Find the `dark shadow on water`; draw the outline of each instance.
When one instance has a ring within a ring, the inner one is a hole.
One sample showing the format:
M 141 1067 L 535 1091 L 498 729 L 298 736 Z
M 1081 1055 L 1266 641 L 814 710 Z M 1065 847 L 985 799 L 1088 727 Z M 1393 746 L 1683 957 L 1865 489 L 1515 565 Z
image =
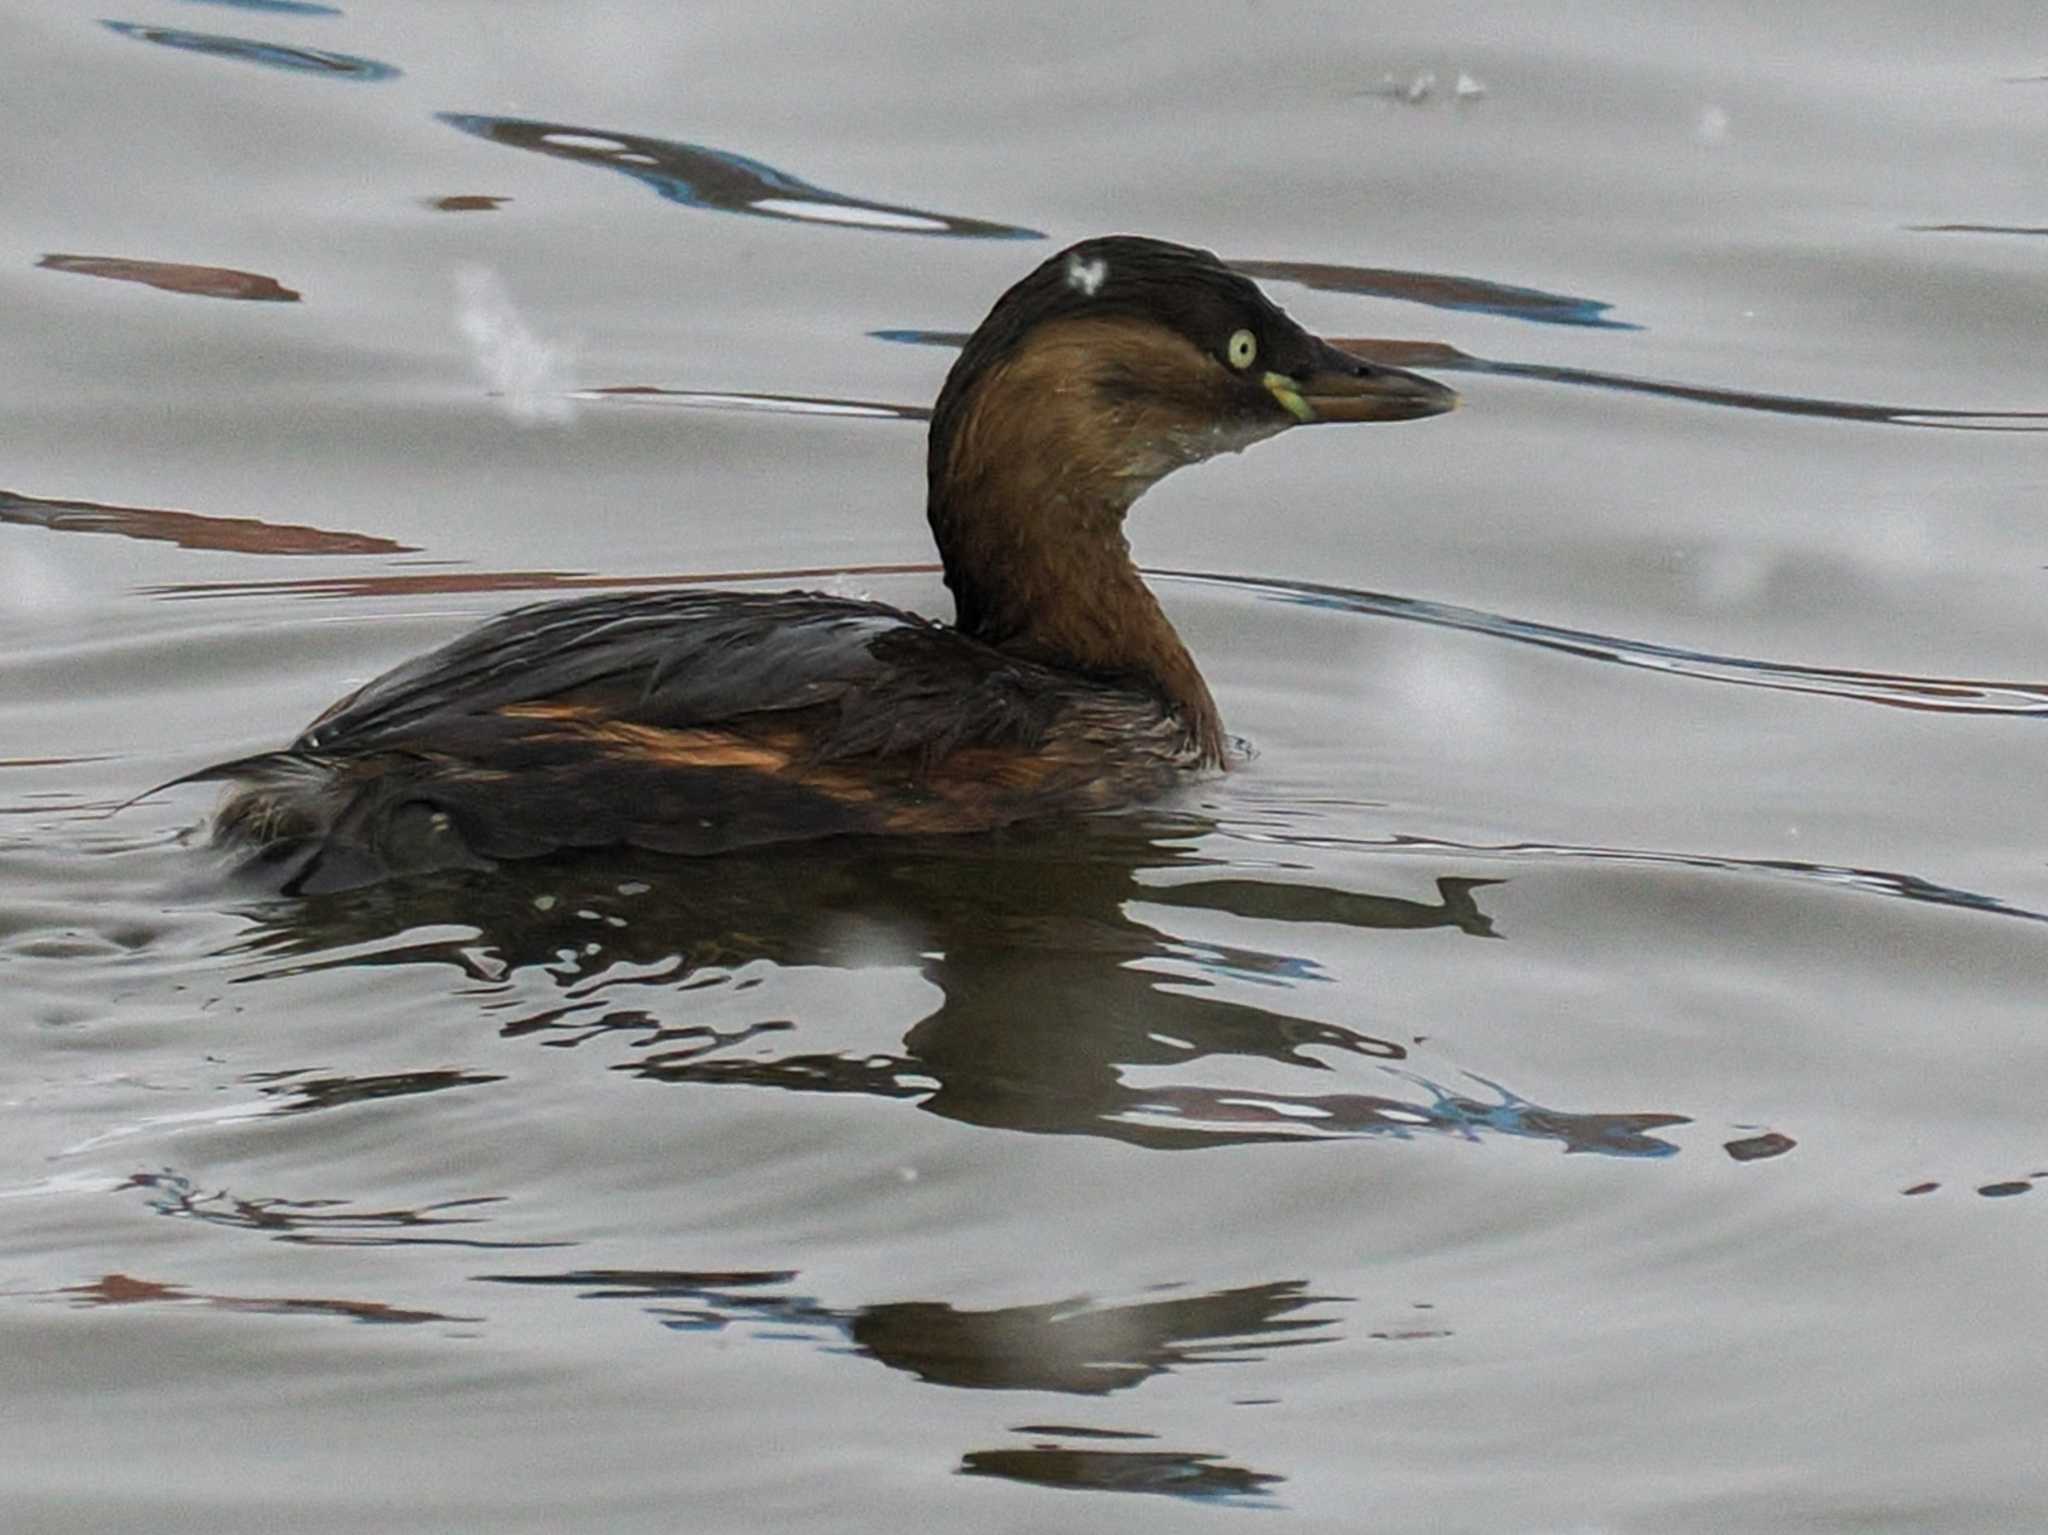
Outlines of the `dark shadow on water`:
M 268 1074 L 262 1093 L 279 1099 L 278 1113 L 301 1113 L 504 1081 L 501 1075 L 445 1069 L 357 1077 L 317 1075 L 303 1070 Z
M 1471 891 L 1504 881 L 1444 876 L 1435 881 L 1441 900 L 1437 903 L 1408 902 L 1381 896 L 1357 896 L 1317 887 L 1241 879 L 1207 880 L 1177 885 L 1171 890 L 1171 904 L 1181 908 L 1215 910 L 1240 917 L 1270 921 L 1331 923 L 1384 928 L 1421 928 L 1450 926 L 1474 937 L 1497 937 L 1491 918 L 1479 910 Z
M 567 1048 L 599 1041 L 628 1054 L 613 1069 L 652 1083 L 765 1087 L 900 1100 L 955 1121 L 1032 1133 L 1093 1135 L 1164 1150 L 1263 1141 L 1365 1137 L 1546 1140 L 1567 1151 L 1658 1158 L 1677 1149 L 1650 1132 L 1687 1121 L 1675 1113 L 1574 1113 L 1548 1108 L 1474 1077 L 1475 1088 L 1435 1082 L 1405 1063 L 1417 1024 L 1397 1019 L 1340 1023 L 1288 1011 L 1288 998 L 1329 980 L 1296 945 L 1266 949 L 1303 925 L 1329 924 L 1438 943 L 1494 936 L 1475 879 L 1441 876 L 1438 900 L 1199 875 L 1209 861 L 1194 845 L 1206 823 L 1160 815 L 1043 825 L 973 838 L 827 842 L 700 861 L 620 854 L 520 865 L 263 904 L 242 944 L 244 982 L 337 967 L 439 963 L 455 968 L 501 1035 Z M 937 1005 L 903 1019 L 895 1047 L 847 1049 L 821 1034 L 834 1020 L 794 1022 L 764 1004 L 749 1013 L 738 971 L 757 965 L 914 969 L 938 992 Z M 1242 939 L 1194 941 L 1154 922 L 1178 909 L 1239 917 Z M 1250 1062 L 1271 1085 L 1252 1092 L 1236 1085 Z M 463 936 L 408 937 L 440 923 Z M 697 1001 L 708 986 L 721 1008 Z
M 928 1384 L 966 1390 L 1050 1392 L 1097 1399 L 1125 1392 L 1163 1374 L 1264 1360 L 1277 1350 L 1337 1341 L 1335 1317 L 1300 1313 L 1349 1299 L 1315 1294 L 1304 1281 L 1289 1280 L 1119 1304 L 1098 1304 L 1084 1297 L 976 1311 L 936 1301 L 902 1301 L 838 1309 L 792 1289 L 795 1271 L 572 1270 L 554 1273 L 478 1275 L 481 1283 L 570 1291 L 583 1300 L 632 1302 L 672 1332 L 718 1335 L 745 1327 L 754 1339 L 797 1342 L 870 1359 Z M 962 1458 L 961 1472 L 1077 1490 L 1157 1493 L 1214 1502 L 1251 1501 L 1284 1478 L 1229 1465 L 1220 1456 L 1159 1449 L 1104 1449 L 1101 1442 L 1156 1439 L 1145 1431 L 1037 1425 L 1015 1430 L 1039 1440 L 1029 1447 L 972 1451 Z M 1082 1449 L 1059 1444 L 1061 1438 L 1089 1441 Z
M 402 74 L 398 67 L 372 59 L 324 50 L 251 39 L 106 19 L 102 24 L 115 33 L 178 50 L 249 62 L 272 68 L 333 79 L 367 83 L 393 80 Z
M 1168 1495 L 1216 1505 L 1275 1508 L 1269 1492 L 1286 1478 L 1229 1463 L 1216 1454 L 1162 1450 L 1113 1450 L 1067 1447 L 1043 1443 L 1024 1448 L 1006 1448 L 969 1452 L 957 1470 L 963 1475 L 993 1477 L 1033 1486 L 1077 1491 L 1143 1493 Z
M 291 1244 L 328 1247 L 457 1247 L 478 1250 L 533 1250 L 573 1244 L 535 1241 L 495 1241 L 454 1232 L 486 1223 L 486 1208 L 502 1202 L 503 1196 L 480 1196 L 439 1202 L 418 1208 L 356 1209 L 348 1200 L 240 1197 L 225 1190 L 206 1190 L 189 1177 L 171 1170 L 132 1173 L 120 1189 L 145 1191 L 154 1213 L 177 1219 L 254 1232 Z
M 937 1301 L 901 1301 L 838 1310 L 790 1289 L 795 1271 L 707 1272 L 648 1270 L 572 1270 L 558 1273 L 478 1275 L 482 1283 L 574 1291 L 579 1299 L 632 1301 L 671 1331 L 698 1334 L 745 1327 L 756 1337 L 821 1344 L 868 1358 L 929 1384 L 965 1389 L 1048 1392 L 1100 1397 L 1131 1389 L 1157 1375 L 1202 1366 L 1259 1361 L 1277 1349 L 1335 1341 L 1335 1318 L 1296 1313 L 1349 1299 L 1313 1293 L 1303 1281 L 1292 1280 L 1122 1304 L 1097 1304 L 1084 1297 L 976 1311 Z
M 672 202 L 689 207 L 789 221 L 891 233 L 1001 239 L 1043 239 L 1032 229 L 866 199 L 827 190 L 785 171 L 729 150 L 568 123 L 445 112 L 437 120 L 491 142 L 626 174 Z

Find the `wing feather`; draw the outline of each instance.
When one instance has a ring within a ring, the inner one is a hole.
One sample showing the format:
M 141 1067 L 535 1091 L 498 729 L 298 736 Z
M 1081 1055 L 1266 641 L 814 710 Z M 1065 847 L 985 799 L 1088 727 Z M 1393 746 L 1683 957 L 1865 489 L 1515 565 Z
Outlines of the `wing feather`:
M 623 723 L 673 729 L 762 727 L 797 711 L 816 711 L 822 722 L 810 736 L 815 759 L 912 754 L 930 759 L 966 744 L 1038 742 L 1075 691 L 1078 679 L 1001 653 L 936 623 L 881 604 L 811 593 L 670 592 L 603 595 L 516 609 L 371 681 L 318 717 L 294 746 L 297 751 L 343 754 L 444 745 L 527 705 L 549 702 L 590 706 Z

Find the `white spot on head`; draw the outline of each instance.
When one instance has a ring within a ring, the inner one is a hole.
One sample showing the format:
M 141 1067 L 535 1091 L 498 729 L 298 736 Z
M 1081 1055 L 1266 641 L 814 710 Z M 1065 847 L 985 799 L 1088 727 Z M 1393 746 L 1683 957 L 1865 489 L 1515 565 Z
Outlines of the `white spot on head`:
M 1089 261 L 1083 261 L 1078 254 L 1070 254 L 1066 264 L 1066 279 L 1068 286 L 1090 299 L 1097 294 L 1107 279 L 1109 269 L 1105 258 L 1098 257 Z
M 1698 143 L 1710 146 L 1718 145 L 1728 140 L 1731 124 L 1730 115 L 1723 107 L 1710 104 L 1700 111 L 1695 123 L 1694 136 Z

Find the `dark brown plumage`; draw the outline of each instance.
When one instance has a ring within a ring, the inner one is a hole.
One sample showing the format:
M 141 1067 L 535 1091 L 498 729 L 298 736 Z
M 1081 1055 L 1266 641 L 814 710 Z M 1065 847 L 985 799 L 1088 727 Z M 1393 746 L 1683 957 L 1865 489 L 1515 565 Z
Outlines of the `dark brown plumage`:
M 872 602 L 797 593 L 665 592 L 601 596 L 518 609 L 380 677 L 326 711 L 289 749 L 225 764 L 195 776 L 237 783 L 215 824 L 221 838 L 257 848 L 295 890 L 343 887 L 400 872 L 619 843 L 690 855 L 827 835 L 971 831 L 1050 813 L 1104 809 L 1157 796 L 1191 767 L 1224 763 L 1222 724 L 1199 671 L 1132 563 L 1121 525 L 1131 503 L 1171 469 L 1247 445 L 1303 421 L 1401 419 L 1447 410 L 1456 397 L 1424 378 L 1356 361 L 1308 334 L 1211 254 L 1133 236 L 1088 241 L 1055 255 L 1005 294 L 956 360 L 933 410 L 928 463 L 928 515 L 958 612 L 951 627 Z

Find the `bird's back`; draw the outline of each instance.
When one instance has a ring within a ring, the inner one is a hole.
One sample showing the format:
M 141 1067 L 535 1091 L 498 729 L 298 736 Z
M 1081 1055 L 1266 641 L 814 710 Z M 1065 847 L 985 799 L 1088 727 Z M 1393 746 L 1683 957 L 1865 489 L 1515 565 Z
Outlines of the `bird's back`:
M 400 872 L 619 843 L 688 855 L 838 834 L 971 831 L 1053 811 L 1105 808 L 1161 793 L 1186 759 L 1183 725 L 1153 692 L 1035 664 L 882 604 L 819 595 L 684 591 L 607 595 L 518 609 L 377 678 L 326 711 L 288 750 L 229 763 L 202 776 L 238 782 L 216 825 L 225 838 L 260 849 L 298 890 L 346 886 Z

